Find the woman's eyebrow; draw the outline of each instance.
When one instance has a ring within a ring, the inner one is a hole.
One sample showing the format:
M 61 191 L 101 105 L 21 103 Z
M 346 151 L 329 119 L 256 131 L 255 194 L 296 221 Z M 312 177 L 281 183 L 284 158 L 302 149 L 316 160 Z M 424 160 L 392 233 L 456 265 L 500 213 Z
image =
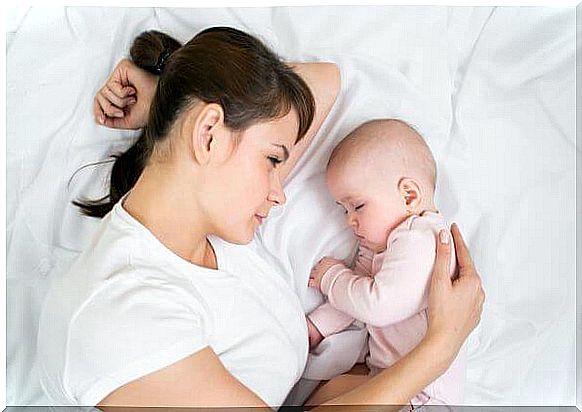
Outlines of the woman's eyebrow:
M 284 153 L 284 157 L 283 161 L 286 161 L 289 157 L 289 150 L 284 145 L 278 144 L 273 143 L 273 145 L 282 149 Z

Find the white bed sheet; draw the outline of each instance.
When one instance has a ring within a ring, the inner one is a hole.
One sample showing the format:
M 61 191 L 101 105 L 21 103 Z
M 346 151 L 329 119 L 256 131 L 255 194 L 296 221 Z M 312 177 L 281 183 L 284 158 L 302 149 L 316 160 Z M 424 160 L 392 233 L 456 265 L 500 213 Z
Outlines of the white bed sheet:
M 321 298 L 305 288 L 310 267 L 322 254 L 349 255 L 355 245 L 323 182 L 324 165 L 333 145 L 360 122 L 377 117 L 399 117 L 412 123 L 425 136 L 437 160 L 439 172 L 437 202 L 444 214 L 461 225 L 483 279 L 487 300 L 481 324 L 468 341 L 469 361 L 465 404 L 472 405 L 575 405 L 575 143 L 574 132 L 575 8 L 524 7 L 327 7 L 212 9 L 106 8 L 30 8 L 9 24 L 7 60 L 7 405 L 46 405 L 37 380 L 35 367 L 36 327 L 40 305 L 51 277 L 63 270 L 87 243 L 97 223 L 81 216 L 69 202 L 80 195 L 95 196 L 104 191 L 108 167 L 86 168 L 67 183 L 78 167 L 104 159 L 110 152 L 128 147 L 134 132 L 108 130 L 94 125 L 91 112 L 92 97 L 120 57 L 126 56 L 133 38 L 143 30 L 158 28 L 184 41 L 204 27 L 229 24 L 257 35 L 287 60 L 335 61 L 342 69 L 342 90 L 334 109 L 286 187 L 289 202 L 271 215 L 260 232 L 267 253 L 273 255 L 294 284 L 306 307 L 314 307 Z

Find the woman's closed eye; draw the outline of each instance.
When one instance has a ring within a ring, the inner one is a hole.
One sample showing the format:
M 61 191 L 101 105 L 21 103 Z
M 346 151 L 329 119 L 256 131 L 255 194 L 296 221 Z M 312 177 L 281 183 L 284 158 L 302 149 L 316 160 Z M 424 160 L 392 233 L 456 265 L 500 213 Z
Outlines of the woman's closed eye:
M 353 209 L 357 211 L 362 209 L 365 205 L 364 203 L 362 204 L 361 204 L 355 207 L 355 208 Z
M 268 156 L 268 159 L 271 163 L 273 167 L 277 167 L 278 164 L 282 163 L 282 159 L 281 161 L 279 158 L 272 156 Z

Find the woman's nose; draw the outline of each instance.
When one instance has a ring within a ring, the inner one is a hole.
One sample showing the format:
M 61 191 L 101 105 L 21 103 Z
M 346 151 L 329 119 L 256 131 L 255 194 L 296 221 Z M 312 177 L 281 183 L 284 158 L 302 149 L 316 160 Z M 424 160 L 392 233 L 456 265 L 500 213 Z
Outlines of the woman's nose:
M 286 201 L 286 197 L 278 174 L 275 174 L 272 180 L 271 190 L 270 191 L 267 200 L 274 203 L 278 205 L 283 205 Z

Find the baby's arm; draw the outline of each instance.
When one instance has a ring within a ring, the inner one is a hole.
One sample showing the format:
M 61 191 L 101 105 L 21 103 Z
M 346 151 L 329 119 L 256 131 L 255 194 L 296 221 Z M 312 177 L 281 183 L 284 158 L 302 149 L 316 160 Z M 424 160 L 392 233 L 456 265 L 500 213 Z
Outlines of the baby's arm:
M 314 331 L 310 331 L 310 348 L 317 346 L 322 339 L 345 329 L 354 322 L 354 318 L 336 309 L 327 302 L 318 307 L 307 315 L 308 324 L 308 328 L 311 326 L 315 328 L 321 337 L 318 342 L 316 338 L 312 345 L 312 339 L 317 337 Z
M 361 321 L 376 327 L 382 327 L 402 321 L 427 307 L 428 288 L 435 257 L 436 243 L 436 235 L 430 230 L 411 229 L 397 232 L 388 246 L 381 270 L 372 277 L 355 275 L 349 268 L 332 267 L 323 276 L 321 283 L 321 291 L 326 294 L 331 305 Z
M 323 340 L 323 336 L 316 327 L 311 321 L 307 315 L 306 319 L 308 330 L 309 349 L 311 349 L 317 346 Z

